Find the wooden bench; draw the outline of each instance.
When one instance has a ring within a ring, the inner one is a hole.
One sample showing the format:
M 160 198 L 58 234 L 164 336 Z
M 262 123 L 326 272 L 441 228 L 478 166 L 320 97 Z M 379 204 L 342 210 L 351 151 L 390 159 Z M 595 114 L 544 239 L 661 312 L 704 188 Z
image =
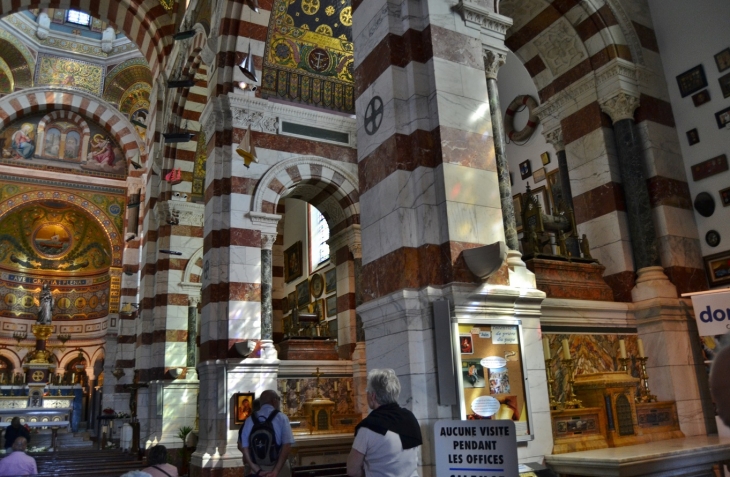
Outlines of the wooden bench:
M 332 464 L 326 464 L 303 466 L 296 467 L 292 469 L 292 477 L 347 477 L 346 463 L 336 463 Z
M 89 450 L 74 450 L 71 451 L 31 453 L 30 455 L 36 459 L 38 470 L 40 477 L 72 476 L 93 477 L 117 477 L 132 470 L 139 470 L 147 466 L 135 456 L 116 450 L 107 451 Z

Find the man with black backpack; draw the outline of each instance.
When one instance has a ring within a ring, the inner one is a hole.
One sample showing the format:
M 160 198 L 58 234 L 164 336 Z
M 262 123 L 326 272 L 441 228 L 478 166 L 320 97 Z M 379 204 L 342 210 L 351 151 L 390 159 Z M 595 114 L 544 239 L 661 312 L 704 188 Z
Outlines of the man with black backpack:
M 291 471 L 288 460 L 291 447 L 294 443 L 294 439 L 288 417 L 280 412 L 281 398 L 275 390 L 265 390 L 260 397 L 261 408 L 258 412 L 254 411 L 245 422 L 241 432 L 239 446 L 242 450 L 244 461 L 254 473 L 262 477 L 290 477 Z

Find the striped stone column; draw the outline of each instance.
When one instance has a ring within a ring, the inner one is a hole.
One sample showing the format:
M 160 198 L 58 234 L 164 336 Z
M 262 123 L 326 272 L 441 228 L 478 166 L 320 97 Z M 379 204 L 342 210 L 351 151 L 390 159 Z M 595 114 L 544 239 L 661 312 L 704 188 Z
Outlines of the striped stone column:
M 622 183 L 625 193 L 630 193 L 631 199 L 626 201 L 626 209 L 632 246 L 635 269 L 639 270 L 646 267 L 658 265 L 658 256 L 652 211 L 647 184 L 640 139 L 635 126 L 634 113 L 639 104 L 639 98 L 633 95 L 622 92 L 601 102 L 601 109 L 612 118 Z

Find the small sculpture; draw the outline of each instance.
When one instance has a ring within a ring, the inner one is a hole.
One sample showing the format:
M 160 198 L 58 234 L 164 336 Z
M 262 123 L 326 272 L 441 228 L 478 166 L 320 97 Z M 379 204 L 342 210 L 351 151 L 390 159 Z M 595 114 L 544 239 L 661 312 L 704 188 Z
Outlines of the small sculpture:
M 38 316 L 37 323 L 41 325 L 50 325 L 52 321 L 52 312 L 54 301 L 49 285 L 44 282 L 40 296 L 40 307 L 38 312 Z
M 588 259 L 592 259 L 593 257 L 591 256 L 590 249 L 589 241 L 588 240 L 586 234 L 582 234 L 582 239 L 580 243 L 580 249 L 582 254 L 584 258 Z

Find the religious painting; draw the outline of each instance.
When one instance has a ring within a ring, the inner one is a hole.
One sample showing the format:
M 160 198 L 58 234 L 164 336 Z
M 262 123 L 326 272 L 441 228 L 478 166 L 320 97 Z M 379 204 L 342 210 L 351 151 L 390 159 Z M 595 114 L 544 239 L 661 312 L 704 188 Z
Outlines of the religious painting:
M 33 160 L 33 167 L 53 171 L 65 170 L 69 172 L 105 176 L 126 177 L 127 162 L 122 150 L 109 133 L 96 123 L 92 122 L 73 112 L 66 112 L 62 118 L 57 110 L 48 114 L 41 113 L 31 114 L 18 121 L 13 122 L 0 132 L 0 147 L 2 151 L 0 162 L 12 165 L 19 165 L 16 161 Z
M 100 96 L 103 94 L 103 78 L 104 66 L 83 61 L 47 55 L 41 53 L 36 64 L 36 86 L 42 86 L 46 85 L 53 86 L 57 86 L 85 91 Z
M 33 234 L 33 247 L 42 255 L 48 257 L 55 257 L 62 256 L 69 248 L 72 242 L 71 234 L 68 229 L 62 225 L 57 223 L 45 223 L 36 229 Z
M 730 251 L 727 251 L 703 257 L 705 267 L 710 287 L 730 284 Z
M 290 308 L 287 295 L 286 297 L 285 295 L 284 297 L 280 299 L 281 308 L 283 312 L 283 314 L 287 314 L 290 310 Z
M 293 309 L 298 307 L 297 302 L 297 293 L 298 292 L 294 291 L 288 294 L 288 311 L 290 311 Z
M 726 48 L 726 49 L 720 52 L 714 56 L 719 73 L 729 68 L 730 68 L 730 48 Z
M 532 175 L 530 160 L 526 160 L 519 164 L 519 166 L 521 177 L 524 180 L 528 178 Z
M 336 317 L 337 315 L 337 295 L 333 295 L 326 298 L 326 306 L 327 316 L 330 317 Z
M 246 419 L 250 416 L 253 410 L 253 402 L 255 397 L 255 393 L 236 393 L 233 398 L 234 402 L 234 425 L 240 425 L 244 423 Z
M 716 119 L 718 126 L 720 129 L 728 127 L 728 124 L 730 124 L 730 106 L 716 113 L 715 114 Z
M 352 8 L 348 0 L 274 0 L 271 10 L 271 16 L 263 61 L 261 91 L 264 97 L 279 97 L 324 108 L 354 113 L 354 51 L 352 39 Z
M 707 82 L 703 66 L 700 64 L 681 74 L 676 77 L 681 96 L 685 97 L 702 89 L 703 88 L 707 87 Z
M 701 106 L 702 105 L 710 101 L 710 97 L 709 90 L 705 89 L 691 96 L 695 107 Z
M 336 268 L 333 268 L 325 272 L 325 293 L 328 294 L 336 291 L 337 279 Z
M 522 215 L 522 194 L 519 193 L 513 196 L 513 204 L 515 216 L 516 226 L 516 230 L 519 234 L 523 230 Z
M 718 79 L 719 85 L 720 83 L 721 90 L 723 94 L 723 98 L 727 98 L 730 97 L 730 74 L 726 74 Z
M 297 301 L 297 305 L 300 307 L 308 305 L 310 302 L 310 298 L 309 283 L 307 279 L 305 279 L 296 286 Z
M 547 176 L 548 196 L 552 205 L 552 214 L 558 214 L 557 209 L 563 200 L 563 195 L 561 181 L 560 183 L 559 168 L 549 172 Z
M 461 354 L 473 354 L 473 343 L 471 334 L 462 334 L 459 336 L 459 340 L 460 350 Z
M 548 191 L 545 186 L 541 186 L 531 190 L 533 197 L 536 197 L 542 209 L 543 213 L 549 213 L 550 209 L 550 203 L 549 198 Z
M 284 251 L 284 255 L 285 265 L 284 269 L 285 275 L 285 282 L 287 283 L 302 276 L 303 272 L 302 267 L 303 262 L 302 257 L 302 241 L 298 241 Z
M 689 145 L 691 146 L 700 142 L 700 140 L 697 128 L 695 128 L 686 132 L 686 134 L 688 141 Z
M 324 290 L 324 281 L 321 274 L 315 272 L 310 278 L 310 292 L 315 298 L 319 298 L 322 294 Z
M 545 180 L 546 178 L 546 174 L 545 169 L 544 167 L 534 171 L 533 175 L 533 179 L 535 183 L 541 182 Z

